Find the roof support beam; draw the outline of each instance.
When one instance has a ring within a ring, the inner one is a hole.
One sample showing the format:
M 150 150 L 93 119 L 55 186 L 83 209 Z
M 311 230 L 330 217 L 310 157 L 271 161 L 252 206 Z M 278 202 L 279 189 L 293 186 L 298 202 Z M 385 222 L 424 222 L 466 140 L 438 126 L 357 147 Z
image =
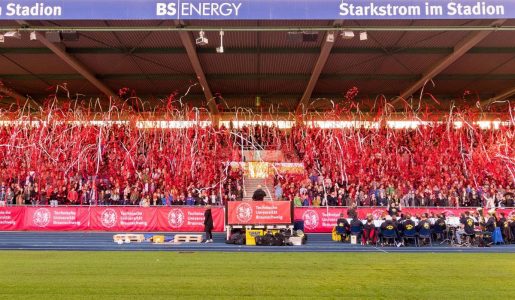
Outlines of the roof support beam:
M 500 101 L 506 100 L 508 98 L 514 95 L 515 95 L 515 87 L 511 87 L 513 88 L 508 89 L 489 99 L 483 101 L 479 104 L 483 107 L 487 106 L 495 102 Z
M 208 82 L 199 60 L 196 49 L 193 44 L 194 42 L 190 33 L 185 31 L 181 31 L 178 33 L 182 43 L 185 49 L 191 64 L 195 72 L 197 79 L 201 85 L 212 117 L 212 123 L 216 126 L 218 126 L 220 121 L 220 114 L 217 107 L 214 97 L 212 93 Z M 182 26 L 181 21 L 175 21 L 176 26 Z
M 119 100 L 118 96 L 105 84 L 95 77 L 95 75 L 85 66 L 74 57 L 67 53 L 65 48 L 61 47 L 60 46 L 49 41 L 42 33 L 36 32 L 38 42 L 39 41 L 54 53 L 66 63 L 80 74 L 104 94 L 114 100 Z M 30 24 L 25 21 L 16 21 L 20 24 L 30 26 Z
M 425 85 L 426 83 L 444 70 L 461 57 L 473 47 L 476 45 L 489 35 L 493 31 L 483 31 L 479 32 L 472 32 L 458 44 L 454 48 L 452 53 L 444 58 L 423 74 L 422 78 L 420 79 L 400 93 L 399 97 L 392 101 L 391 104 L 393 105 L 400 101 L 410 96 Z M 493 21 L 489 26 L 495 27 L 500 26 L 507 20 L 504 19 Z
M 0 85 L 0 93 L 1 93 L 12 98 L 16 100 L 26 100 L 27 98 L 27 97 L 22 95 L 16 91 L 7 87 L 4 85 Z
M 337 37 L 337 32 L 327 32 L 324 36 L 323 44 L 321 48 L 319 56 L 315 65 L 311 73 L 311 75 L 305 90 L 297 106 L 296 111 L 296 115 L 301 115 L 305 108 L 308 104 L 314 89 L 317 83 L 321 73 L 326 63 L 329 56 L 334 45 L 335 40 Z M 336 20 L 333 25 L 336 26 L 340 25 L 344 22 L 341 20 Z

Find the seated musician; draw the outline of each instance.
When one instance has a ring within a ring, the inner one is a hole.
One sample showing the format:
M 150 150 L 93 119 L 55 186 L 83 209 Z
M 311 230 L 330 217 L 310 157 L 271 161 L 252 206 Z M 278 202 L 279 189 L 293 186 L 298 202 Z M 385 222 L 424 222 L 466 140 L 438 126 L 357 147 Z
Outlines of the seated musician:
M 416 227 L 417 232 L 422 236 L 423 236 L 424 232 L 428 232 L 430 235 L 431 231 L 431 224 L 429 220 L 428 219 L 428 215 L 427 213 L 423 213 L 420 221 Z M 425 239 L 422 243 L 426 243 Z
M 443 234 L 447 228 L 446 223 L 445 214 L 443 213 L 439 214 L 438 214 L 433 226 L 434 232 L 434 233 L 438 239 L 440 237 L 437 235 L 442 235 L 442 239 L 443 238 Z
M 372 214 L 367 214 L 366 218 L 366 222 L 363 227 L 362 243 L 365 244 L 371 244 L 369 243 L 375 244 L 376 242 L 376 228 L 374 222 L 374 220 Z
M 415 222 L 411 219 L 411 215 L 410 214 L 406 214 L 406 218 L 403 221 L 401 225 L 401 236 L 404 238 L 405 235 L 412 235 L 416 234 L 416 226 Z
M 491 210 L 488 212 L 489 216 L 488 219 L 484 225 L 485 230 L 493 234 L 495 230 L 497 222 L 497 219 L 495 215 L 495 210 Z
M 392 217 L 388 215 L 387 217 L 386 215 L 385 221 L 382 223 L 380 229 L 382 230 L 379 232 L 379 236 L 382 237 L 382 231 L 391 231 L 393 230 L 395 236 L 397 237 L 398 235 L 396 224 L 393 222 Z
M 349 223 L 346 218 L 345 218 L 343 213 L 341 213 L 339 218 L 337 220 L 336 231 L 341 237 L 341 241 L 343 242 L 345 241 L 347 236 L 350 232 L 350 227 Z
M 461 215 L 460 222 L 460 227 L 456 232 L 456 239 L 458 243 L 459 244 L 463 243 L 462 242 L 461 236 L 464 234 L 470 235 L 475 238 L 475 229 L 474 231 L 475 222 L 470 215 L 470 211 L 466 211 L 465 213 Z

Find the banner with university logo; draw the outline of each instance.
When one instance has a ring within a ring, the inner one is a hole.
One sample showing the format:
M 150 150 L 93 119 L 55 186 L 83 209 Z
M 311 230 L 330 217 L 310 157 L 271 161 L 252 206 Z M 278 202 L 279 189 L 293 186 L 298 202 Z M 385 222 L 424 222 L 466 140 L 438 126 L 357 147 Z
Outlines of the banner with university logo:
M 25 231 L 115 231 L 119 232 L 142 231 L 202 232 L 204 228 L 204 216 L 205 208 L 199 207 L 109 207 L 34 207 L 0 207 L 0 230 L 8 231 L 12 230 Z M 224 211 L 222 207 L 211 208 L 214 224 L 214 231 L 224 231 Z
M 343 212 L 344 218 L 348 218 L 348 208 L 344 207 L 341 208 L 337 207 L 302 207 L 300 208 L 295 208 L 295 220 L 303 220 L 305 232 L 310 233 L 328 233 L 332 232 L 333 227 L 336 226 L 337 220 Z M 474 210 L 476 209 L 472 208 L 404 208 L 401 213 L 409 213 L 412 215 L 420 215 L 424 213 L 445 213 L 446 217 L 459 217 L 462 212 Z M 371 214 L 375 220 L 379 219 L 387 214 L 386 208 L 374 207 L 368 208 L 358 208 L 357 211 L 359 219 L 365 219 L 368 214 Z M 515 214 L 515 209 L 497 209 L 497 213 L 504 212 L 507 218 L 511 218 L 511 216 Z
M 157 215 L 158 219 L 156 231 L 177 231 L 200 232 L 204 231 L 204 214 L 206 209 L 201 207 L 196 207 L 192 208 L 186 207 L 173 207 L 169 208 L 161 208 L 157 210 Z M 224 212 L 223 208 L 211 208 L 214 228 L 213 231 L 218 232 L 224 231 Z
M 423 19 L 494 19 L 515 18 L 515 0 L 424 0 L 264 0 L 110 0 L 14 0 L 0 2 L 0 20 L 140 20 L 309 20 L 368 20 Z
M 157 217 L 156 208 L 144 207 L 91 207 L 91 230 L 118 231 L 154 231 L 157 225 Z
M 227 224 L 232 225 L 256 225 L 279 224 L 291 224 L 292 222 L 291 213 L 292 211 L 290 202 L 282 201 L 234 201 L 227 204 Z
M 24 221 L 21 225 L 22 227 L 16 230 L 41 231 L 39 230 L 59 231 L 90 230 L 90 222 L 89 208 L 81 207 L 24 207 Z
M 205 208 L 180 206 L 174 207 L 100 207 L 0 207 L 0 231 L 113 231 L 122 232 L 137 231 L 202 232 Z M 288 224 L 292 223 L 290 202 L 260 202 L 238 201 L 229 203 L 228 224 L 252 225 L 263 224 Z M 303 220 L 305 231 L 309 233 L 330 233 L 341 213 L 347 218 L 348 208 L 338 207 L 301 207 L 294 209 L 294 220 Z M 405 208 L 401 212 L 416 215 L 424 213 L 445 213 L 447 217 L 459 217 L 462 212 L 474 210 L 474 208 Z M 224 231 L 224 209 L 220 207 L 212 207 L 212 212 L 215 233 Z M 367 214 L 372 214 L 375 219 L 379 219 L 387 213 L 386 208 L 357 208 L 359 219 L 365 219 Z M 497 209 L 497 213 L 504 213 L 508 219 L 515 215 L 515 208 Z

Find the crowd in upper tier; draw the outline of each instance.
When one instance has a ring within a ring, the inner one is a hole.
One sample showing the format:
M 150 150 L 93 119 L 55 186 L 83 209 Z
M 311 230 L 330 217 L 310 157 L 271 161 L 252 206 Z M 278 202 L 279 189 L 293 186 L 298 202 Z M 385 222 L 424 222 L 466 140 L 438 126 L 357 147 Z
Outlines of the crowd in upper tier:
M 58 204 L 139 205 L 190 205 L 219 204 L 245 198 L 243 183 L 244 170 L 229 167 L 228 161 L 242 161 L 241 149 L 270 149 L 283 151 L 287 160 L 302 162 L 306 170 L 306 175 L 275 174 L 274 198 L 294 201 L 295 205 L 332 205 L 387 206 L 392 203 L 408 206 L 471 206 L 502 207 L 513 206 L 513 194 L 515 186 L 515 128 L 507 126 L 497 130 L 484 130 L 471 126 L 450 128 L 444 124 L 420 127 L 416 129 L 364 128 L 328 129 L 297 127 L 287 130 L 266 126 L 235 128 L 196 127 L 167 129 L 144 129 L 131 125 L 93 126 L 62 124 L 51 124 L 44 126 L 8 126 L 0 128 L 0 204 Z

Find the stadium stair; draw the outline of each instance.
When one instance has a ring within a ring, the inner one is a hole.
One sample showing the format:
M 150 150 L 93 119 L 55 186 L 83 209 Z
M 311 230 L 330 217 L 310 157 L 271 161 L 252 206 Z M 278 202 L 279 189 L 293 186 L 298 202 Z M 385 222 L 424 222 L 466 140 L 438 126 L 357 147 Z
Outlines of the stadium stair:
M 273 186 L 273 181 L 269 178 L 251 178 L 245 177 L 244 190 L 245 192 L 243 200 L 252 200 L 252 196 L 258 185 L 261 185 L 263 190 L 266 192 L 266 196 L 264 200 L 275 200 L 274 197 L 273 189 L 272 184 Z

